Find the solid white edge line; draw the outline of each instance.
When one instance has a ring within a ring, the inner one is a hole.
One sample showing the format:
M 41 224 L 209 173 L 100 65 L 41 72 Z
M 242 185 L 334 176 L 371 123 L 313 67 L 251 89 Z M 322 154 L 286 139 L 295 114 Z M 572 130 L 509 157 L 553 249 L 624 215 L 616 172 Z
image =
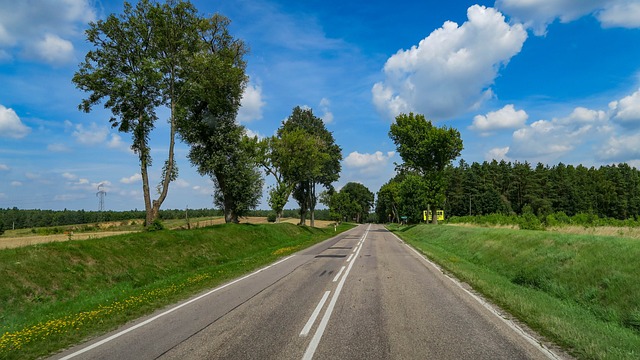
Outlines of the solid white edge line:
M 554 352 L 528 333 L 517 324 L 511 320 L 505 318 L 495 309 L 493 305 L 487 302 L 475 294 L 464 288 L 458 280 L 444 273 L 441 268 L 411 246 L 398 237 L 396 234 L 392 233 L 399 241 L 405 245 L 421 258 L 435 269 L 441 273 L 458 287 L 479 303 L 490 312 L 501 320 L 515 332 L 545 355 L 547 358 L 555 360 L 561 360 L 562 358 L 556 354 Z
M 279 264 L 295 256 L 296 255 L 291 255 L 277 262 L 260 269 L 231 282 L 223 285 L 208 292 L 172 308 L 164 312 L 142 322 L 115 334 L 91 345 L 79 350 L 60 359 L 61 360 L 67 360 L 86 352 L 94 349 L 119 337 L 150 323 L 175 311 L 181 308 L 199 300 L 216 292 L 239 282 Z
M 336 282 L 339 278 L 343 271 L 345 270 L 346 266 L 342 266 L 338 273 L 337 274 L 334 278 L 332 282 Z
M 335 291 L 327 308 L 316 331 L 303 356 L 302 360 L 310 360 L 312 359 L 330 318 L 338 298 L 350 271 L 355 261 L 349 263 L 344 275 L 337 286 Z M 367 229 L 365 233 L 364 238 L 366 238 L 369 229 Z M 358 249 L 358 253 L 356 253 L 356 258 L 360 250 Z
M 306 337 L 308 334 L 311 328 L 315 322 L 329 295 L 330 295 L 331 291 L 326 291 L 318 304 L 314 310 L 311 316 L 305 325 L 303 329 L 299 335 L 301 337 Z

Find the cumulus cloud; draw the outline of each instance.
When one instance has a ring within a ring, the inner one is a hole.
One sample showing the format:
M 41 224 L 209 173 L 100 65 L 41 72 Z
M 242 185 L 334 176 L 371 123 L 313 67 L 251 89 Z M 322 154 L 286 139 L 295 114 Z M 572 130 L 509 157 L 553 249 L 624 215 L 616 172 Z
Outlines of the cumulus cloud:
M 8 171 L 11 169 L 5 164 L 0 164 L 0 171 Z
M 190 184 L 185 180 L 180 178 L 172 182 L 172 184 L 179 188 L 186 188 L 190 186 Z
M 142 180 L 142 178 L 141 174 L 137 173 L 129 177 L 125 177 L 120 179 L 120 182 L 126 184 L 131 184 Z
M 109 133 L 108 127 L 103 126 L 99 126 L 95 123 L 91 123 L 90 128 L 86 128 L 81 124 L 75 125 L 75 129 L 72 134 L 78 143 L 85 145 L 95 145 L 100 144 L 105 142 Z
M 267 104 L 262 98 L 262 88 L 258 85 L 248 85 L 245 89 L 241 101 L 241 106 L 238 113 L 237 118 L 239 122 L 244 123 L 262 119 L 262 108 Z
M 510 104 L 505 106 L 501 109 L 493 112 L 490 112 L 485 115 L 476 115 L 473 120 L 473 122 L 469 129 L 487 134 L 492 131 L 506 129 L 516 129 L 524 126 L 529 115 L 523 110 L 517 110 L 516 112 L 514 105 Z
M 0 58 L 9 59 L 19 54 L 40 59 L 46 62 L 55 63 L 67 62 L 73 59 L 73 46 L 70 40 L 83 37 L 82 30 L 87 23 L 96 19 L 96 13 L 90 0 L 71 0 L 49 1 L 25 0 L 23 1 L 3 1 L 0 16 Z
M 17 139 L 23 138 L 29 134 L 31 130 L 30 128 L 24 125 L 14 110 L 10 108 L 7 108 L 0 104 L 0 136 L 4 137 L 8 137 L 12 138 Z
M 349 154 L 344 160 L 344 165 L 348 168 L 354 169 L 364 173 L 377 172 L 384 168 L 395 155 L 395 151 L 390 151 L 385 154 L 380 151 L 376 151 L 374 154 L 362 153 L 355 151 Z
M 408 50 L 401 50 L 387 60 L 384 67 L 385 81 L 377 83 L 372 88 L 373 102 L 380 112 L 392 119 L 401 112 L 407 113 L 411 111 L 425 114 L 427 117 L 439 119 L 447 118 L 476 107 L 485 100 L 494 96 L 491 88 L 500 68 L 506 65 L 512 57 L 520 52 L 528 34 L 521 24 L 510 25 L 506 23 L 503 15 L 495 9 L 474 5 L 467 10 L 468 21 L 459 26 L 454 22 L 448 21 L 440 28 L 434 31 L 417 45 Z
M 11 184 L 11 186 L 15 187 L 19 187 L 23 185 L 22 182 L 18 181 L 12 181 Z
M 565 24 L 587 15 L 593 15 L 598 19 L 603 27 L 615 27 L 636 28 L 640 27 L 640 4 L 634 0 L 497 0 L 494 6 L 509 16 L 514 21 L 523 23 L 537 35 L 546 35 L 547 26 L 558 19 Z
M 606 111 L 589 109 L 582 107 L 577 107 L 567 116 L 550 120 L 538 120 L 529 125 L 515 131 L 512 136 L 512 143 L 504 155 L 510 158 L 547 162 L 555 161 L 562 156 L 571 152 L 579 146 L 589 142 L 600 143 L 615 131 L 610 120 L 610 116 Z
M 77 179 L 77 176 L 74 174 L 67 172 L 66 172 L 62 174 L 62 177 L 70 181 Z
M 54 64 L 60 64 L 69 62 L 74 59 L 73 53 L 74 49 L 73 44 L 69 41 L 61 38 L 54 34 L 45 34 L 44 38 L 40 39 L 27 47 L 26 53 L 29 57 L 36 58 L 43 60 L 46 62 Z
M 485 156 L 485 160 L 489 161 L 496 160 L 500 160 L 511 161 L 511 160 L 507 155 L 508 151 L 509 153 L 510 148 L 507 146 L 508 147 L 496 148 L 490 149 Z
M 324 114 L 320 117 L 324 120 L 322 121 L 326 124 L 329 124 L 333 122 L 334 118 L 333 114 L 330 110 L 330 100 L 326 98 L 322 98 L 319 104 L 320 105 L 320 109 L 323 113 Z
M 640 126 L 640 89 L 629 96 L 627 96 L 618 101 L 614 101 L 609 104 L 609 108 L 613 113 L 613 119 L 625 126 L 634 127 Z
M 606 143 L 598 153 L 601 159 L 607 161 L 626 161 L 630 159 L 636 159 L 640 158 L 640 133 L 635 133 L 637 134 L 611 136 Z

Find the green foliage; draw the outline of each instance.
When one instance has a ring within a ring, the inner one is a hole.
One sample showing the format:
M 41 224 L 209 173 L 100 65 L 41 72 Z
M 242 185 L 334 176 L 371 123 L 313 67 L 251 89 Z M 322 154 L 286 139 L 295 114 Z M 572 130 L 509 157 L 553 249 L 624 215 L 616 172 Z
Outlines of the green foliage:
M 1 217 L 0 220 L 0 235 L 3 235 L 4 233 L 4 221 L 2 221 Z
M 370 190 L 360 183 L 349 182 L 338 192 L 332 191 L 321 193 L 321 202 L 329 207 L 332 214 L 332 220 L 341 221 L 353 221 L 360 223 L 367 221 L 369 213 L 373 205 L 374 195 Z
M 271 223 L 276 222 L 277 218 L 277 217 L 276 213 L 270 212 L 267 216 L 267 221 Z
M 423 178 L 421 186 L 425 188 L 417 192 L 418 199 L 411 199 L 405 196 L 406 200 L 412 200 L 410 204 L 403 205 L 408 208 L 404 210 L 413 222 L 420 218 L 418 216 L 429 204 L 434 210 L 445 203 L 445 192 L 447 185 L 447 179 L 444 171 L 451 161 L 460 155 L 463 146 L 459 131 L 453 128 L 441 127 L 436 127 L 422 115 L 410 113 L 398 115 L 390 129 L 389 134 L 404 162 L 401 167 L 407 170 L 412 171 Z M 406 179 L 413 184 L 407 184 L 404 188 L 411 187 L 416 191 L 415 185 L 418 185 L 414 179 Z M 433 220 L 437 222 L 435 210 Z
M 528 205 L 536 216 L 545 223 L 548 215 L 563 213 L 570 217 L 583 213 L 581 223 L 597 223 L 600 218 L 614 218 L 620 220 L 635 218 L 640 214 L 640 171 L 625 164 L 603 166 L 599 168 L 559 164 L 551 167 L 539 163 L 534 168 L 528 163 L 496 161 L 468 164 L 462 159 L 457 167 L 448 167 L 445 171 L 447 179 L 446 199 L 446 213 L 452 216 L 475 215 L 485 215 L 493 213 L 510 213 L 523 214 L 524 207 Z M 555 215 L 548 219 L 553 223 Z M 563 223 L 565 219 L 558 222 Z
M 166 228 L 160 219 L 156 218 L 150 225 L 144 227 L 148 231 L 156 231 L 165 230 Z
M 286 164 L 279 168 L 285 183 L 293 185 L 292 194 L 300 206 L 300 224 L 304 225 L 308 214 L 311 218 L 311 223 L 313 227 L 314 213 L 317 202 L 316 185 L 319 184 L 329 189 L 332 183 L 339 179 L 342 158 L 341 149 L 336 143 L 332 133 L 327 130 L 322 120 L 314 115 L 311 109 L 303 109 L 296 106 L 288 118 L 277 131 L 277 135 L 280 139 L 281 148 L 288 149 L 296 148 L 292 158 L 285 163 L 282 158 L 278 158 L 279 164 Z

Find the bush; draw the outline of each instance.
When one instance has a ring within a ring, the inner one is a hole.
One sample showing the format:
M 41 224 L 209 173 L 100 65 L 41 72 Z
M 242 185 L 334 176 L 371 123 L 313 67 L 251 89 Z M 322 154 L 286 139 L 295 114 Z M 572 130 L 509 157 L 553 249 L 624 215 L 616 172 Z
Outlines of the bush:
M 275 222 L 277 218 L 277 215 L 274 213 L 272 212 L 267 215 L 267 221 L 271 223 Z
M 523 213 L 519 220 L 519 224 L 520 229 L 527 230 L 545 230 L 541 222 L 538 217 L 533 214 L 532 208 L 527 204 L 523 209 Z
M 155 231 L 164 230 L 165 228 L 165 227 L 161 221 L 160 219 L 156 218 L 152 223 L 150 226 L 148 226 L 146 230 L 149 231 Z

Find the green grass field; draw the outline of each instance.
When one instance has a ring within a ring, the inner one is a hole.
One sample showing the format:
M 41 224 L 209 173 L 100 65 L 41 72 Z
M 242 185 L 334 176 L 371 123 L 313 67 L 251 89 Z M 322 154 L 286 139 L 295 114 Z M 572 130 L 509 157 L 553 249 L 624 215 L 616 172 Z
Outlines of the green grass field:
M 548 231 L 535 231 L 449 226 L 418 225 L 391 228 L 401 237 L 460 279 L 524 322 L 580 359 L 640 359 L 640 241 L 615 237 L 561 234 Z
M 0 250 L 0 359 L 29 359 L 44 356 L 87 338 L 106 331 L 137 317 L 270 263 L 282 257 L 335 235 L 333 228 L 317 229 L 284 223 L 259 225 L 243 224 L 228 224 L 190 230 L 171 230 L 135 233 L 99 239 L 44 244 L 11 249 Z M 337 231 L 348 230 L 353 225 L 343 224 Z

